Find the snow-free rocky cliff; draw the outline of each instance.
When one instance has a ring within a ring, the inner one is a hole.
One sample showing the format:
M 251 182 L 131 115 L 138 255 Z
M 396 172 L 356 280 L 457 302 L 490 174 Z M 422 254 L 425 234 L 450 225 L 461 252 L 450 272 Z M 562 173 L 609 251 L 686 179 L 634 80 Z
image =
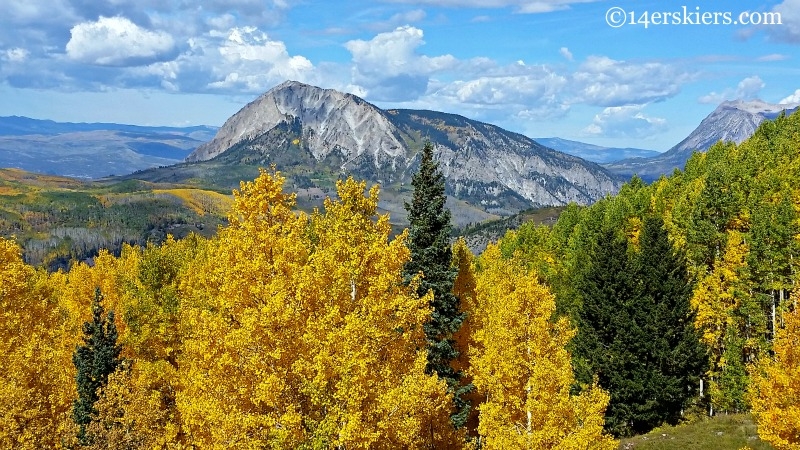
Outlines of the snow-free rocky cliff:
M 587 204 L 619 189 L 622 181 L 598 165 L 545 147 L 522 135 L 456 115 L 439 112 L 395 109 L 384 111 L 356 96 L 287 80 L 247 105 L 225 122 L 213 140 L 199 147 L 186 161 L 203 161 L 218 157 L 233 147 L 240 153 L 243 148 L 276 144 L 276 136 L 299 144 L 292 151 L 309 152 L 311 164 L 325 166 L 335 165 L 339 171 L 381 183 L 386 190 L 394 183 L 408 183 L 418 164 L 417 153 L 426 139 L 433 143 L 446 181 L 448 194 L 487 211 L 506 214 L 531 206 L 562 205 L 571 202 Z

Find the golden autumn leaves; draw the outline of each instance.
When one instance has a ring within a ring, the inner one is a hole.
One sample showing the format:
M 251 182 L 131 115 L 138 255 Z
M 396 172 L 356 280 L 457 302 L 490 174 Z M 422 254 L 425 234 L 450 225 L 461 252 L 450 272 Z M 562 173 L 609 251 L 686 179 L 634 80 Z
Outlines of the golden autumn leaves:
M 71 359 L 96 286 L 104 292 L 106 310 L 115 310 L 126 367 L 111 376 L 96 406 L 98 415 L 88 429 L 92 448 L 467 448 L 478 443 L 485 449 L 613 449 L 617 444 L 603 432 L 603 416 L 609 395 L 594 386 L 570 396 L 574 381 L 567 344 L 575 332 L 566 319 L 554 320 L 555 300 L 530 269 L 516 258 L 503 258 L 495 245 L 475 259 L 461 241 L 452 252 L 459 272 L 454 289 L 469 317 L 455 338 L 462 353 L 456 362 L 477 387 L 470 397 L 477 412 L 464 430 L 455 431 L 448 420 L 453 404 L 442 379 L 425 373 L 425 338 L 422 326 L 430 316 L 430 295 L 421 297 L 402 282 L 402 269 L 409 257 L 406 232 L 390 239 L 389 216 L 377 215 L 378 189 L 352 180 L 337 182 L 338 200 L 326 199 L 324 211 L 305 214 L 294 211 L 294 195 L 285 194 L 280 173 L 263 171 L 255 181 L 241 184 L 229 215 L 229 224 L 212 240 L 193 237 L 143 249 L 127 247 L 118 258 L 103 252 L 91 267 L 81 262 L 66 273 L 45 274 L 23 263 L 16 245 L 0 239 L 0 430 L 1 448 L 61 448 L 75 445 L 70 409 L 76 394 Z

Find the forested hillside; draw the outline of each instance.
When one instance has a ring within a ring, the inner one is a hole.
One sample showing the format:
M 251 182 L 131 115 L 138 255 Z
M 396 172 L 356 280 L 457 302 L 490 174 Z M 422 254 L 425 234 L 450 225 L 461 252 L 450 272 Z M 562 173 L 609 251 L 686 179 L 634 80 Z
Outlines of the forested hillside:
M 655 309 L 643 316 L 636 314 L 661 303 L 646 299 L 664 295 L 675 286 L 665 274 L 651 280 L 653 272 L 642 272 L 642 259 L 655 254 L 645 241 L 651 222 L 662 223 L 675 252 L 661 257 L 662 266 L 672 259 L 685 260 L 690 305 L 681 320 L 692 322 L 704 350 L 706 367 L 684 386 L 698 394 L 684 407 L 695 407 L 707 413 L 754 411 L 762 426 L 782 428 L 781 440 L 798 442 L 797 393 L 800 367 L 792 355 L 782 356 L 774 341 L 784 333 L 790 333 L 796 312 L 798 255 L 800 248 L 800 187 L 800 113 L 763 123 L 752 138 L 739 145 L 718 143 L 706 153 L 696 153 L 682 170 L 648 185 L 635 178 L 616 196 L 606 198 L 587 208 L 569 207 L 552 228 L 528 224 L 506 235 L 500 245 L 505 256 L 525 260 L 554 292 L 560 312 L 580 324 L 573 357 L 576 367 L 600 374 L 600 387 L 633 383 L 618 393 L 611 387 L 609 413 L 616 410 L 615 399 L 622 401 L 621 406 L 639 405 L 633 411 L 625 407 L 615 418 L 627 418 L 622 433 L 637 431 L 635 423 L 650 420 L 648 389 L 653 373 L 632 371 L 628 380 L 614 380 L 620 369 L 610 372 L 609 359 L 636 361 L 635 355 L 648 354 L 650 368 L 673 358 L 692 355 L 684 345 L 676 356 L 677 341 L 659 346 L 660 341 L 673 339 L 687 325 L 675 317 L 673 330 L 646 325 L 653 316 L 665 317 Z M 774 356 L 790 367 L 781 380 L 764 387 L 763 367 L 772 367 Z M 782 412 L 768 411 L 762 396 L 783 397 Z M 583 345 L 602 354 L 586 352 Z M 594 317 L 588 328 L 581 324 Z M 638 391 L 638 398 L 624 397 Z M 600 341 L 607 347 L 598 351 Z M 632 340 L 631 333 L 642 333 Z
M 22 247 L 25 261 L 33 265 L 42 265 L 51 270 L 68 268 L 71 261 L 93 258 L 102 248 L 118 255 L 123 244 L 145 245 L 149 242 L 160 243 L 170 234 L 182 238 L 192 232 L 207 236 L 214 234 L 222 222 L 231 202 L 230 196 L 213 191 L 178 185 L 149 183 L 137 181 L 109 182 L 84 182 L 69 178 L 36 174 L 15 169 L 0 169 L 0 237 L 12 238 Z
M 603 432 L 603 413 L 609 397 L 594 385 L 581 394 L 570 393 L 574 380 L 565 344 L 572 335 L 568 320 L 550 321 L 556 302 L 535 275 L 516 262 L 503 260 L 496 246 L 489 247 L 477 273 L 463 242 L 458 244 L 454 264 L 457 289 L 470 323 L 458 340 L 469 345 L 458 361 L 474 379 L 479 425 L 455 428 L 451 422 L 452 396 L 444 380 L 426 370 L 425 325 L 433 313 L 430 293 L 419 296 L 420 274 L 403 283 L 403 268 L 409 260 L 408 232 L 391 239 L 388 216 L 377 216 L 378 188 L 351 180 L 337 182 L 338 200 L 326 199 L 324 212 L 295 213 L 295 195 L 283 193 L 283 178 L 277 173 L 266 172 L 237 191 L 226 227 L 210 240 L 195 235 L 144 248 L 125 246 L 119 258 L 102 251 L 91 266 L 77 262 L 69 272 L 49 273 L 23 263 L 17 245 L 0 239 L 0 281 L 3 285 L 0 366 L 0 448 L 463 448 L 481 441 L 484 448 L 588 448 L 613 449 L 617 443 Z M 100 390 L 85 389 L 99 379 Z
M 393 237 L 388 215 L 378 215 L 379 187 L 350 179 L 336 181 L 337 196 L 309 214 L 299 210 L 279 171 L 265 171 L 236 191 L 224 225 L 209 239 L 195 234 L 144 246 L 123 244 L 119 257 L 102 249 L 96 258 L 52 273 L 24 262 L 18 244 L 0 239 L 0 448 L 365 448 L 614 449 L 620 438 L 709 414 L 752 412 L 762 439 L 782 450 L 800 446 L 800 354 L 800 311 L 796 308 L 800 194 L 800 113 L 763 123 L 754 136 L 740 145 L 720 144 L 691 158 L 685 170 L 647 185 L 635 178 L 618 194 L 588 207 L 568 206 L 552 227 L 526 223 L 475 257 L 462 239 L 450 248 L 442 175 L 430 157 L 414 181 L 411 229 Z M 31 195 L 9 180 L 2 186 L 6 195 Z

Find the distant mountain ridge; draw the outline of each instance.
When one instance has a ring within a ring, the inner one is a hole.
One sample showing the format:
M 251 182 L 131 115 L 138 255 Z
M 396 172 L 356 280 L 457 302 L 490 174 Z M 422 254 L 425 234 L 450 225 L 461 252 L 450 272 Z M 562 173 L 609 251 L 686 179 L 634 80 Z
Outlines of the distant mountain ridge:
M 170 134 L 177 133 L 183 135 L 197 134 L 196 140 L 205 141 L 204 137 L 210 137 L 214 135 L 219 128 L 205 125 L 183 127 L 131 125 L 112 123 L 92 123 L 58 122 L 51 120 L 37 119 L 20 116 L 6 116 L 0 118 L 0 136 L 43 135 L 54 135 L 67 133 L 101 131 L 114 131 L 147 134 L 156 134 L 161 133 Z
M 597 163 L 609 163 L 625 159 L 636 158 L 646 158 L 658 156 L 661 153 L 657 151 L 637 148 L 627 148 L 607 147 L 554 137 L 548 138 L 532 138 L 537 142 L 545 146 L 564 153 L 579 157 L 583 159 Z
M 98 178 L 116 174 L 127 174 L 137 170 L 170 165 L 181 162 L 197 147 L 211 138 L 217 129 L 209 126 L 175 127 L 155 127 L 106 123 L 66 123 L 15 116 L 0 118 L 0 167 L 18 168 L 28 171 L 81 178 Z
M 266 92 L 228 119 L 211 141 L 201 146 L 187 158 L 188 162 L 233 160 L 266 163 L 279 159 L 286 165 L 309 168 L 322 168 L 343 174 L 348 173 L 388 186 L 407 183 L 416 168 L 418 151 L 427 139 L 434 144 L 449 194 L 492 213 L 507 215 L 532 206 L 563 205 L 570 202 L 588 204 L 607 194 L 618 191 L 622 181 L 596 164 L 544 147 L 528 137 L 488 124 L 441 112 L 395 109 L 383 110 L 353 95 L 291 81 L 287 81 Z
M 763 121 L 773 119 L 784 112 L 790 114 L 798 109 L 798 105 L 772 104 L 759 100 L 737 100 L 722 102 L 710 115 L 703 119 L 692 133 L 671 149 L 653 158 L 623 160 L 603 165 L 613 172 L 625 176 L 636 174 L 646 181 L 652 181 L 664 174 L 668 174 L 677 168 L 682 170 L 686 162 L 695 150 L 704 151 L 720 141 L 739 144 L 751 136 Z

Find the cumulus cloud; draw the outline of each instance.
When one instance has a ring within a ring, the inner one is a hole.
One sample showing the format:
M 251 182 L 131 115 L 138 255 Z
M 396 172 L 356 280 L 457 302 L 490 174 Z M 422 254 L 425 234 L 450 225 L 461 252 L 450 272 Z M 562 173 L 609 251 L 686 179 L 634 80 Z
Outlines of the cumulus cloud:
M 288 79 L 299 80 L 305 80 L 307 75 L 313 70 L 313 64 L 306 58 L 302 56 L 290 56 L 283 42 L 270 39 L 267 34 L 254 27 L 232 28 L 219 47 L 218 51 L 222 58 L 215 67 L 215 72 L 225 77 L 208 85 L 213 88 L 231 89 L 236 88 L 252 92 L 262 92 L 278 82 Z M 211 36 L 219 36 L 215 32 Z
M 212 30 L 188 41 L 187 48 L 173 60 L 154 63 L 146 66 L 127 68 L 122 78 L 127 85 L 159 86 L 168 91 L 240 94 L 244 93 L 259 94 L 288 79 L 315 84 L 321 84 L 317 69 L 312 62 L 303 56 L 290 54 L 284 42 L 274 39 L 256 27 L 244 26 L 222 31 Z M 335 72 L 329 68 L 325 75 Z
M 161 59 L 172 54 L 176 44 L 170 34 L 160 31 L 153 31 L 140 27 L 126 18 L 118 16 L 116 17 L 100 17 L 98 21 L 81 23 L 71 28 L 71 38 L 66 46 L 66 53 L 70 59 L 84 63 L 105 66 L 116 66 L 139 65 Z
M 788 96 L 780 101 L 779 104 L 786 105 L 795 105 L 800 104 L 800 89 L 797 89 L 794 93 Z
M 567 79 L 563 76 L 550 71 L 544 68 L 537 68 L 532 70 L 530 75 L 490 77 L 481 77 L 473 80 L 452 82 L 437 93 L 441 96 L 447 96 L 458 102 L 485 105 L 515 104 L 519 105 L 543 102 L 554 99 L 567 83 Z
M 679 94 L 682 85 L 694 79 L 695 75 L 676 66 L 658 62 L 646 62 L 642 63 L 619 61 L 603 56 L 589 56 L 573 76 L 578 101 L 597 106 L 611 106 L 640 105 L 664 100 Z
M 720 93 L 716 92 L 712 92 L 699 98 L 698 101 L 705 104 L 718 104 L 724 101 L 737 99 L 746 100 L 757 98 L 759 93 L 766 85 L 759 76 L 755 75 L 746 78 L 740 81 L 735 89 L 726 89 Z
M 416 49 L 424 44 L 423 31 L 411 26 L 401 26 L 390 32 L 380 33 L 370 40 L 350 40 L 344 46 L 352 55 L 354 84 L 360 86 L 374 100 L 384 100 L 411 99 L 424 93 L 427 89 L 428 79 L 431 74 L 454 68 L 459 61 L 451 55 L 431 57 L 419 54 Z
M 628 106 L 608 107 L 594 117 L 594 121 L 583 130 L 584 135 L 596 137 L 629 138 L 634 138 L 638 139 L 645 138 L 666 130 L 667 126 L 666 120 L 662 118 L 649 117 L 642 112 L 643 106 L 639 105 L 630 105 Z
M 388 0 L 395 3 L 431 4 L 429 5 L 459 8 L 513 8 L 516 12 L 529 14 L 538 13 L 543 13 L 566 9 L 572 4 L 596 2 L 600 0 L 420 0 Z
M 569 61 L 573 61 L 574 57 L 571 51 L 566 47 L 561 47 L 559 51 L 559 52 L 565 59 Z

